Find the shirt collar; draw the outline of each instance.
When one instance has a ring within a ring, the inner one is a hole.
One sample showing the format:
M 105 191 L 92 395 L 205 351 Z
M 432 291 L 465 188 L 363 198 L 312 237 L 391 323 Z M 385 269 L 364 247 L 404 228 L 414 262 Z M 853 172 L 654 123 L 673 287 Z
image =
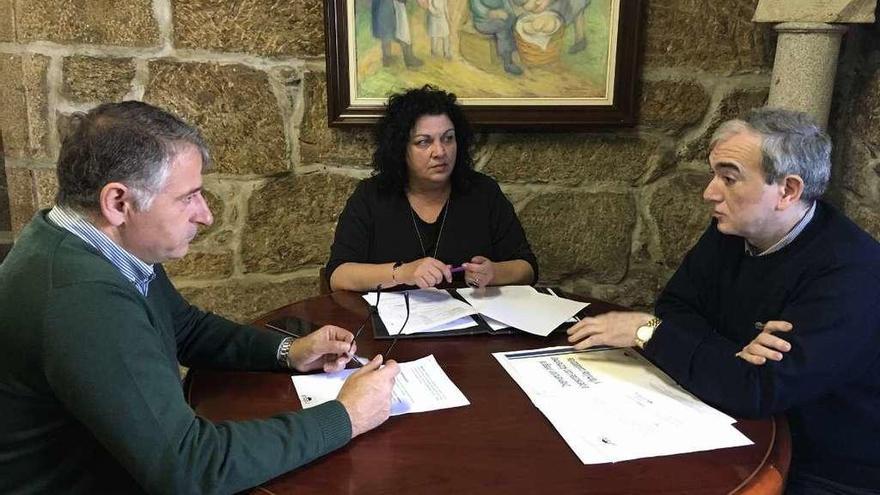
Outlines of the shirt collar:
M 815 200 L 801 219 L 785 236 L 770 247 L 762 252 L 758 252 L 756 248 L 747 241 L 744 241 L 746 254 L 758 257 L 768 255 L 778 251 L 782 249 L 794 241 L 797 236 L 804 230 L 814 216 L 816 205 Z
M 75 235 L 94 248 L 107 259 L 116 268 L 120 271 L 125 278 L 134 284 L 139 292 L 146 297 L 148 293 L 150 283 L 155 277 L 154 266 L 144 262 L 117 244 L 76 211 L 66 207 L 57 205 L 48 212 L 47 217 L 51 222 Z

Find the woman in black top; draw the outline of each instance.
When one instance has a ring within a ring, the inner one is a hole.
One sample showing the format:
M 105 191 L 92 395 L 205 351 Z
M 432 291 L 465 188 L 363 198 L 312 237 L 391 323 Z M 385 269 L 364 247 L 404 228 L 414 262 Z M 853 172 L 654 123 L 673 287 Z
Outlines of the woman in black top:
M 471 151 L 473 133 L 453 94 L 427 86 L 390 96 L 385 115 L 377 126 L 373 176 L 362 181 L 349 199 L 339 219 L 326 272 L 333 290 L 343 289 L 361 291 L 404 284 L 426 288 L 457 279 L 478 286 L 534 283 L 538 273 L 537 262 L 511 204 L 494 180 L 473 170 Z

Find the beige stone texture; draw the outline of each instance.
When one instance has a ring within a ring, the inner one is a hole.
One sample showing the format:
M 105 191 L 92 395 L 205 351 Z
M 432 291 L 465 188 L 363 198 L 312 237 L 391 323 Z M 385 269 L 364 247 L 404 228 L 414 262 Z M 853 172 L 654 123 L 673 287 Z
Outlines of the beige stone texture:
M 853 137 L 859 138 L 872 150 L 880 148 L 880 72 L 876 63 L 864 66 L 862 74 L 864 74 L 857 82 L 851 105 L 851 112 L 838 116 L 848 120 L 845 126 L 846 132 L 840 136 L 844 138 Z
M 11 42 L 15 41 L 15 17 L 14 6 L 15 0 L 0 0 L 0 42 Z
M 242 235 L 241 254 L 245 272 L 281 273 L 294 270 L 304 266 L 323 265 L 327 261 L 337 218 L 357 183 L 356 179 L 328 174 L 315 173 L 306 175 L 290 176 L 270 180 L 264 187 L 254 192 L 249 201 L 248 215 Z
M 178 278 L 197 279 L 219 279 L 229 277 L 233 272 L 233 253 L 229 252 L 217 253 L 191 251 L 185 257 L 179 260 L 164 263 L 163 265 L 167 271 L 170 277 Z
M 258 282 L 235 280 L 220 282 L 208 287 L 181 287 L 180 291 L 189 302 L 202 309 L 213 312 L 238 322 L 247 323 L 268 312 L 294 302 L 318 295 L 319 291 L 318 275 L 311 277 L 298 278 L 282 282 Z
M 23 168 L 6 168 L 10 210 L 10 220 L 12 231 L 17 234 L 22 228 L 32 217 L 37 210 L 37 207 L 33 176 L 31 170 Z
M 814 22 L 837 23 L 873 23 L 877 0 L 759 0 L 753 19 L 754 22 L 776 23 L 781 22 Z
M 853 221 L 874 237 L 874 239 L 880 241 L 880 209 L 877 203 L 871 205 L 860 203 L 854 198 L 847 195 L 843 201 L 842 208 Z
M 140 47 L 158 44 L 159 38 L 158 24 L 154 18 L 151 0 L 129 0 L 125 2 L 114 0 L 27 0 L 17 2 L 16 15 L 17 41 L 22 42 L 44 40 L 62 43 L 78 43 L 132 46 Z
M 657 237 L 663 263 L 670 268 L 677 268 L 687 251 L 694 245 L 711 220 L 711 208 L 702 201 L 702 192 L 708 183 L 709 175 L 688 173 L 674 176 L 658 185 L 651 195 L 647 204 L 649 215 L 652 219 L 658 235 Z
M 859 197 L 869 201 L 880 203 L 880 178 L 878 174 L 880 170 L 880 161 L 871 145 L 864 142 L 861 138 L 854 135 L 849 135 L 838 144 L 838 150 L 837 155 L 841 158 L 836 161 L 845 165 L 836 175 L 840 177 L 840 185 L 846 190 L 854 193 Z M 860 116 L 868 112 L 860 112 Z
M 209 144 L 214 162 L 214 172 L 229 174 L 267 174 L 286 171 L 288 167 L 284 129 L 281 114 L 265 73 L 239 65 L 223 65 L 211 63 L 183 63 L 162 60 L 149 63 L 151 78 L 143 99 L 167 109 L 200 128 Z
M 37 209 L 44 209 L 54 206 L 58 187 L 57 175 L 55 169 L 42 168 L 32 170 L 34 179 L 36 198 L 36 203 Z
M 786 23 L 775 26 L 779 34 L 768 102 L 768 106 L 784 108 L 805 112 L 814 117 L 823 128 L 827 123 L 838 62 L 837 58 L 839 50 L 841 37 L 846 29 L 845 27 L 818 23 Z
M 658 140 L 622 135 L 544 134 L 505 134 L 483 170 L 501 182 L 522 183 L 544 183 L 574 186 L 602 181 L 619 182 L 634 184 L 648 171 L 651 165 L 665 156 Z
M 23 158 L 44 158 L 49 156 L 48 143 L 48 103 L 47 74 L 49 58 L 41 55 L 20 55 L 0 54 L 0 120 L 0 132 L 3 136 L 4 152 L 7 157 Z
M 603 300 L 613 302 L 633 310 L 652 311 L 657 295 L 662 289 L 664 284 L 656 272 L 644 270 L 631 270 L 619 284 L 597 284 L 584 280 L 578 280 L 573 285 L 574 294 L 588 295 Z
M 288 55 L 311 56 L 321 55 L 324 50 L 322 2 L 307 0 L 278 1 L 274 0 L 243 0 L 232 2 L 225 0 L 171 0 L 174 26 L 174 43 L 178 48 L 200 49 L 230 52 L 241 52 L 264 55 Z
M 687 144 L 681 154 L 685 159 L 703 161 L 707 163 L 710 143 L 712 135 L 720 124 L 731 119 L 743 117 L 748 110 L 764 106 L 768 93 L 767 89 L 751 89 L 735 90 L 725 96 L 712 116 L 708 127 L 701 137 Z
M 738 0 L 718 1 L 696 0 L 665 0 L 647 2 L 645 55 L 644 59 L 646 67 L 690 67 L 724 73 L 745 71 L 764 70 L 771 68 L 772 56 L 770 26 L 750 23 L 757 0 Z
M 634 199 L 628 194 L 607 193 L 555 192 L 539 195 L 526 205 L 519 215 L 531 245 L 539 261 L 541 282 L 552 283 L 573 276 L 583 277 L 599 283 L 617 283 L 623 278 L 627 270 L 632 234 L 636 219 Z
M 74 101 L 83 102 L 98 102 L 121 101 L 123 96 L 130 90 L 132 80 L 135 74 L 135 68 L 131 59 L 117 59 L 80 56 L 66 58 L 63 63 L 63 92 L 66 97 Z
M 704 88 L 700 85 L 692 81 L 676 81 L 664 80 L 662 81 L 645 81 L 642 86 L 641 94 L 639 122 L 644 125 L 658 128 L 673 132 L 678 132 L 685 128 L 700 123 L 708 107 L 710 99 Z
M 325 78 L 323 73 L 307 72 L 303 79 L 305 109 L 300 130 L 299 140 L 302 164 L 319 163 L 350 166 L 370 166 L 373 139 L 369 129 L 346 129 L 329 128 L 327 118 L 327 99 Z

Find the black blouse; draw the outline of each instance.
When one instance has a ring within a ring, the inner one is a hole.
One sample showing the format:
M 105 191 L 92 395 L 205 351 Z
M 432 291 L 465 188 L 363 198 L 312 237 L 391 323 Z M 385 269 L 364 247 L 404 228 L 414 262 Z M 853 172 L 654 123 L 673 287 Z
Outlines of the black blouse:
M 474 171 L 467 191 L 453 189 L 449 202 L 433 224 L 424 222 L 411 208 L 404 193 L 388 193 L 379 190 L 377 178 L 373 177 L 361 181 L 347 203 L 338 221 L 326 273 L 328 279 L 339 265 L 348 262 L 380 264 L 399 261 L 405 263 L 430 255 L 449 265 L 459 265 L 478 255 L 484 256 L 495 262 L 520 259 L 530 263 L 534 273 L 533 283 L 538 279 L 538 264 L 511 203 L 494 180 L 483 174 Z M 457 273 L 454 280 L 463 280 L 463 273 Z

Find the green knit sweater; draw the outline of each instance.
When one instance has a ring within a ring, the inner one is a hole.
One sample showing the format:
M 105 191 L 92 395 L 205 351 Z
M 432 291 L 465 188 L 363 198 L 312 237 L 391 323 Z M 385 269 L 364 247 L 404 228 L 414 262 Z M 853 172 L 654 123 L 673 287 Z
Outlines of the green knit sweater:
M 31 221 L 0 268 L 0 493 L 229 493 L 252 487 L 346 444 L 351 439 L 351 422 L 342 404 L 335 401 L 301 412 L 284 414 L 262 420 L 214 423 L 196 416 L 185 400 L 179 378 L 178 361 L 186 366 L 260 370 L 275 369 L 279 336 L 234 323 L 189 305 L 173 287 L 159 264 L 147 299 L 108 261 L 78 238 L 48 222 L 43 211 Z

